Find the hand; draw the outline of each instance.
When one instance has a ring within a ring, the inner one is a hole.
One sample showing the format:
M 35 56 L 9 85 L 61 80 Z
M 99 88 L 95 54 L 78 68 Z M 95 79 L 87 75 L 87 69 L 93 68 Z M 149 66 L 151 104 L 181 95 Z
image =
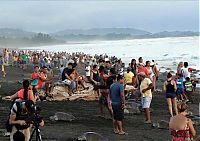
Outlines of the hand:
M 18 121 L 21 126 L 26 125 L 26 121 L 22 120 L 20 120 Z
M 125 104 L 123 102 L 122 107 L 122 109 L 125 109 Z
M 143 88 L 142 93 L 144 93 L 148 90 L 144 89 Z

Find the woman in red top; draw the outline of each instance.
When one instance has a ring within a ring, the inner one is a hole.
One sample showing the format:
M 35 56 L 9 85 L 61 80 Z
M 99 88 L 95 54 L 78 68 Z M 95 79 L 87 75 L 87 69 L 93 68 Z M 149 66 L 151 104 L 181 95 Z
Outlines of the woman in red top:
M 23 88 L 21 89 L 16 93 L 10 97 L 11 100 L 18 99 L 21 101 L 26 100 L 32 100 L 35 104 L 35 99 L 33 93 L 33 92 L 29 87 L 30 84 L 28 80 L 24 80 L 23 83 Z

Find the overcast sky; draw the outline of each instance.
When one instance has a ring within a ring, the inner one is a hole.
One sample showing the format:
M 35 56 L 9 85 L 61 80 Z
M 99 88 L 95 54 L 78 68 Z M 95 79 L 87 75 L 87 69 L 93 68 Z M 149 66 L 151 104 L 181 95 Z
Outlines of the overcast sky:
M 53 32 L 66 29 L 80 29 L 93 28 L 116 27 L 129 27 L 141 29 L 146 30 L 152 32 L 157 32 L 166 30 L 171 31 L 177 30 L 186 31 L 184 30 L 198 31 L 199 25 L 199 5 L 198 0 L 194 1 L 191 0 L 187 1 L 170 1 L 166 0 L 154 1 L 56 1 L 8 1 L 0 1 L 0 28 L 18 28 L 31 31 L 42 32 Z

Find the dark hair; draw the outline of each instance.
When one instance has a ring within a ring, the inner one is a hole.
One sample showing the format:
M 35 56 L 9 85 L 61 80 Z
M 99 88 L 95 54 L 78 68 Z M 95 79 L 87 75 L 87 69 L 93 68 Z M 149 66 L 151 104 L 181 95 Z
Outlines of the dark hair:
M 186 81 L 190 81 L 190 78 L 188 77 L 185 78 Z
M 100 74 L 102 72 L 104 72 L 105 67 L 104 66 L 100 66 L 99 69 Z
M 167 78 L 171 78 L 172 76 L 173 75 L 169 72 L 167 75 Z
M 114 68 L 110 68 L 110 73 L 113 74 L 117 74 L 115 69 Z
M 15 141 L 25 141 L 25 136 L 22 132 L 18 131 L 15 133 L 14 132 L 13 139 Z
M 138 61 L 139 59 L 139 61 L 144 58 L 140 57 L 139 57 Z
M 185 68 L 188 67 L 188 62 L 184 62 L 184 66 Z
M 68 67 L 69 65 L 73 66 L 73 63 L 68 63 Z
M 187 110 L 188 110 L 188 105 L 186 103 L 182 102 L 179 104 L 178 105 L 178 109 L 179 113 L 183 112 Z
M 146 61 L 146 66 L 147 68 L 147 64 L 151 62 L 150 61 Z
M 23 82 L 24 94 L 23 92 L 24 98 L 24 100 L 27 100 L 28 98 L 28 92 L 30 83 L 29 80 L 24 80 Z
M 93 69 L 95 69 L 97 66 L 98 65 L 93 65 Z
M 117 81 L 121 80 L 122 78 L 123 80 L 123 76 L 122 75 L 118 75 L 117 77 Z
M 36 65 L 35 67 L 34 65 L 34 69 L 37 68 L 38 68 L 40 67 Z

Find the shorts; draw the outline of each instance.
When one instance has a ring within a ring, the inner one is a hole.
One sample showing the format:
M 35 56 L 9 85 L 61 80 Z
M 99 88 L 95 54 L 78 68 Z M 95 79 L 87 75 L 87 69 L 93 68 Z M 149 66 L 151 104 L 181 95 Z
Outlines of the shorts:
M 150 108 L 150 106 L 152 99 L 151 97 L 142 97 L 141 102 L 143 110 L 145 108 Z
M 169 98 L 174 99 L 176 97 L 176 93 L 166 93 L 166 98 Z
M 121 121 L 124 119 L 124 110 L 122 109 L 122 105 L 112 105 L 113 114 L 114 118 L 114 120 Z
M 180 89 L 178 88 L 176 92 L 176 94 L 180 95 L 183 94 L 184 94 L 184 89 Z
M 22 64 L 26 64 L 26 61 L 22 61 Z
M 71 85 L 71 81 L 67 79 L 66 78 L 63 82 L 62 80 L 63 83 L 69 86 Z M 76 82 L 74 80 L 72 83 L 72 90 L 76 89 Z

